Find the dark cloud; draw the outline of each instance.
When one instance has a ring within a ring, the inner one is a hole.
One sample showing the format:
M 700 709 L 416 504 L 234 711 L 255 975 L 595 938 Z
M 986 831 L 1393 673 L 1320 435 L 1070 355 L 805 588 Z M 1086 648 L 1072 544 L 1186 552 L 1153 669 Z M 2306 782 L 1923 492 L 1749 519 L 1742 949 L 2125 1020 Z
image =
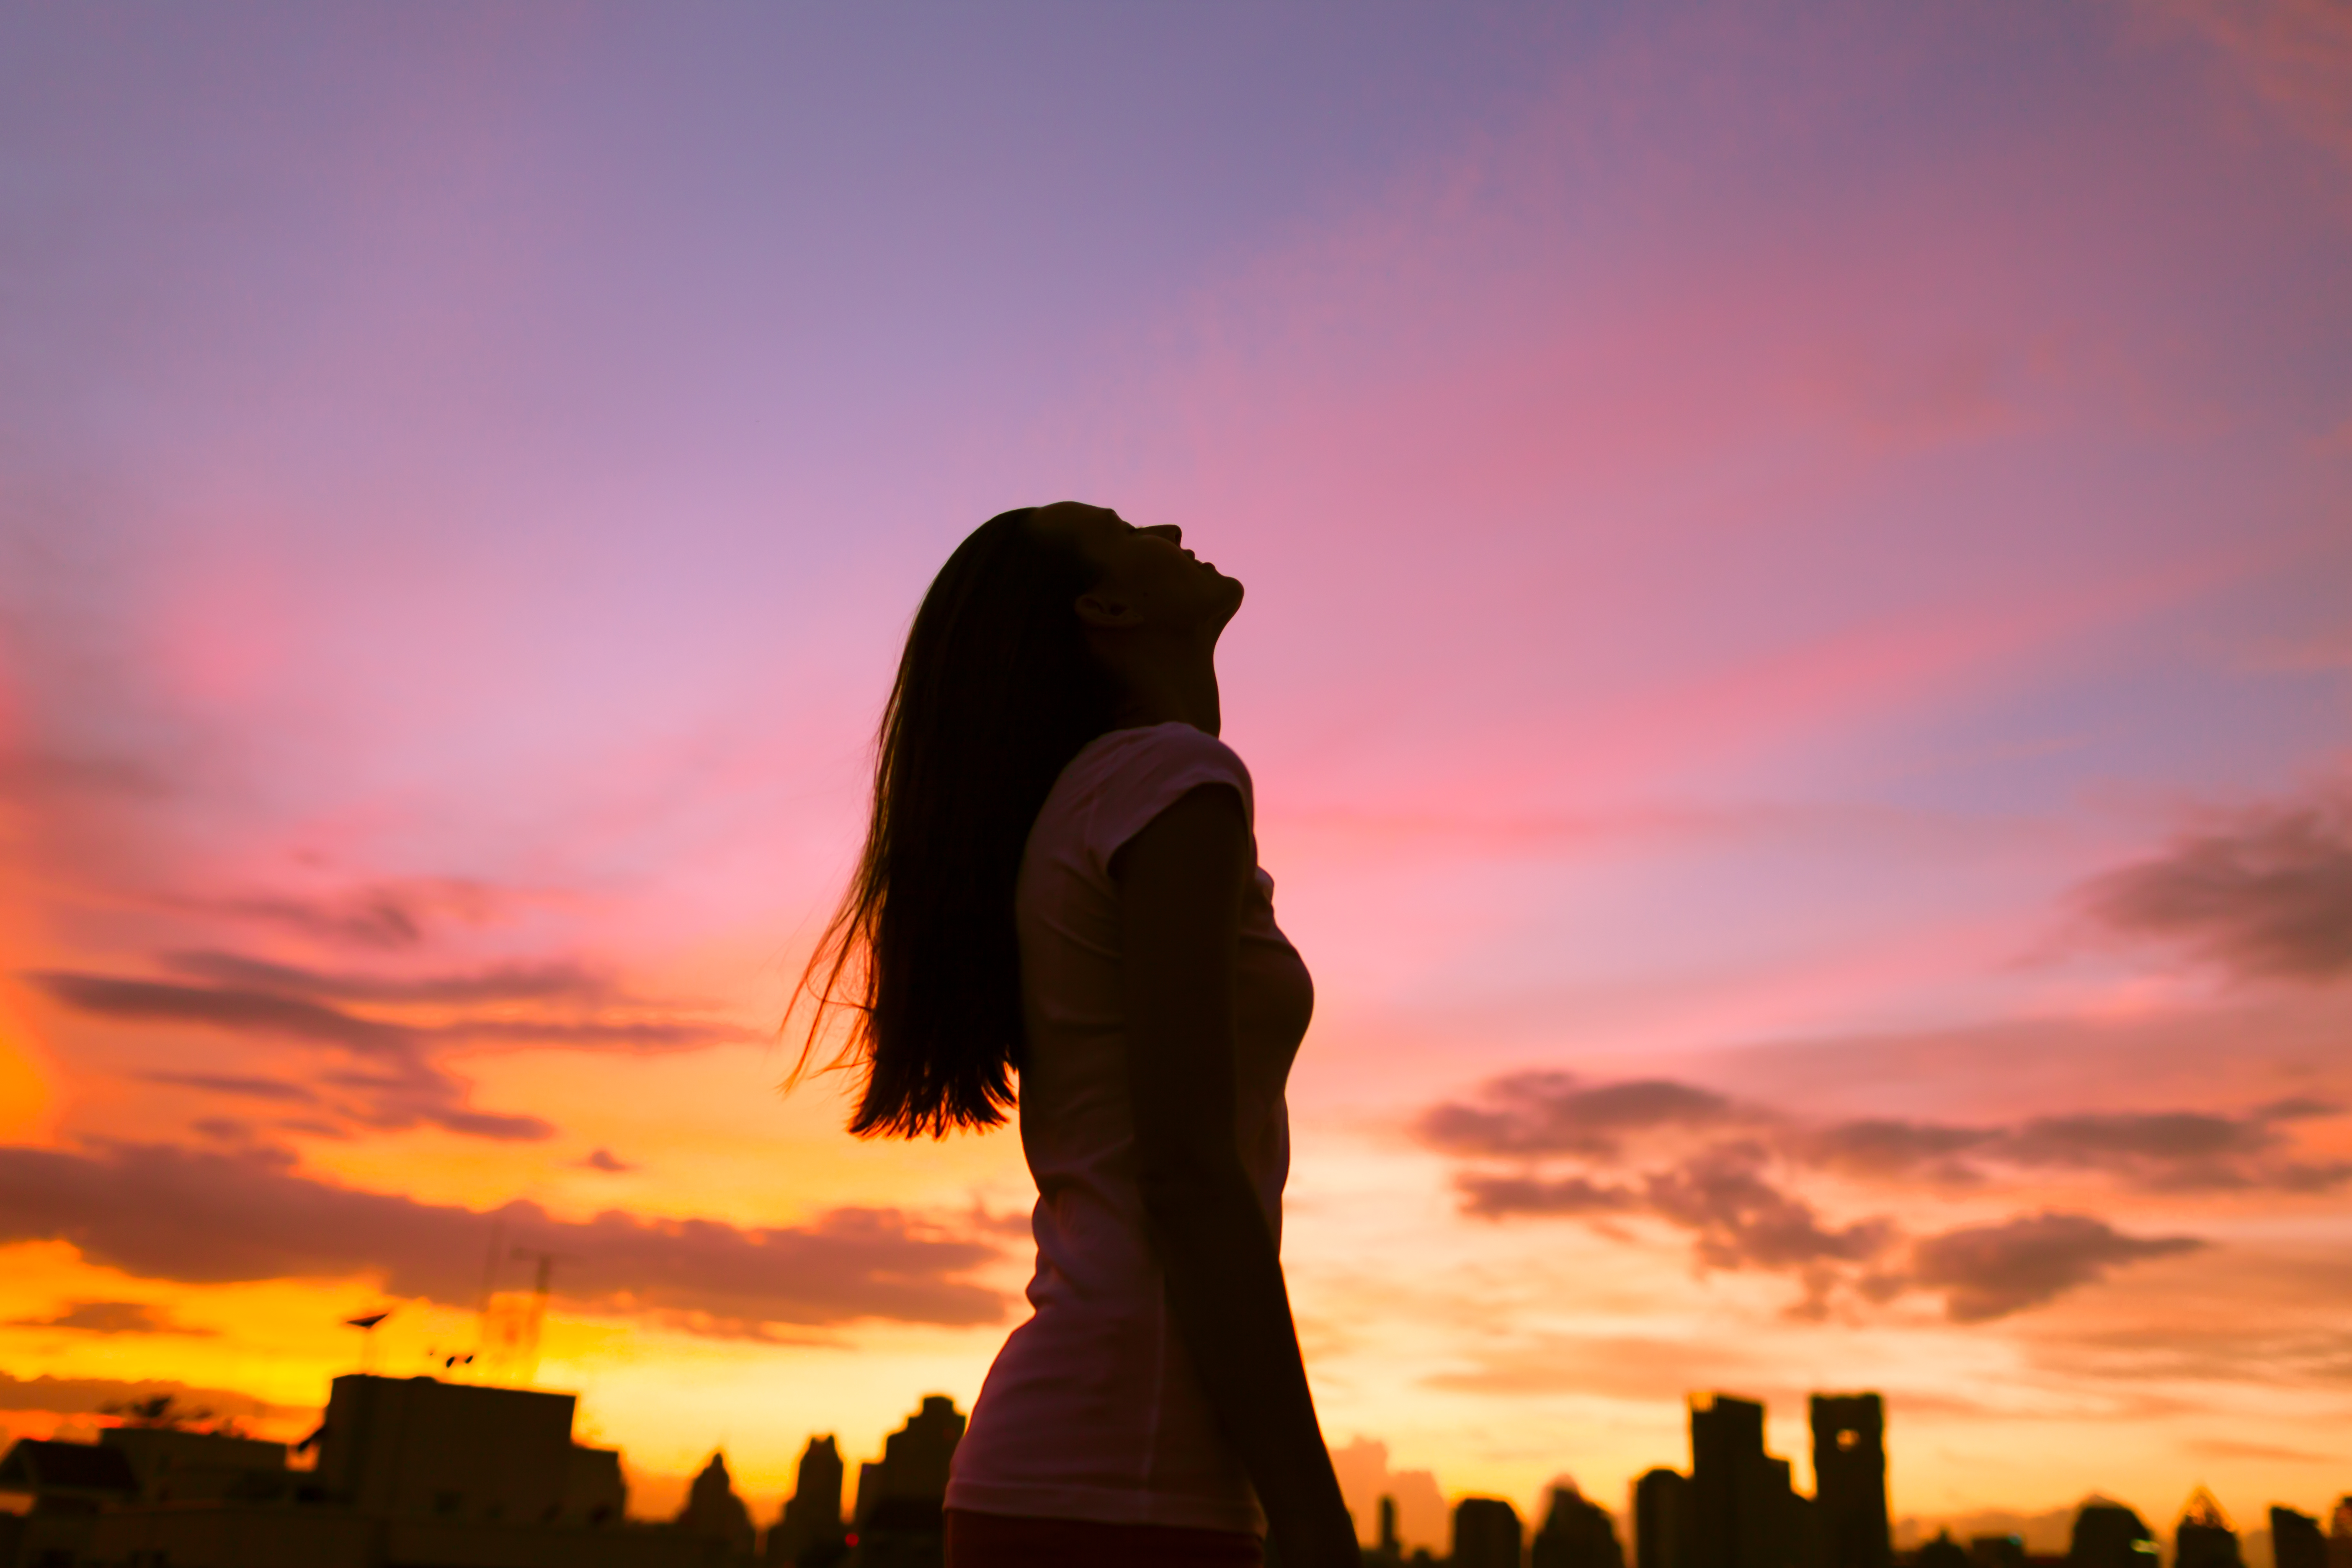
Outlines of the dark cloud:
M 537 1116 L 484 1111 L 468 1106 L 467 1086 L 436 1059 L 450 1048 L 469 1045 L 539 1045 L 577 1049 L 679 1050 L 750 1037 L 750 1031 L 725 1022 L 677 1016 L 519 1018 L 506 1014 L 422 1024 L 364 1015 L 335 1004 L 362 996 L 385 1004 L 509 1004 L 521 1000 L 609 998 L 602 984 L 574 966 L 511 967 L 462 974 L 383 981 L 327 974 L 226 954 L 200 952 L 170 960 L 182 972 L 240 984 L 209 985 L 61 971 L 37 972 L 27 978 L 68 1008 L 99 1017 L 198 1027 L 328 1047 L 357 1058 L 362 1069 L 329 1071 L 309 1085 L 255 1076 L 170 1072 L 146 1074 L 150 1080 L 216 1093 L 314 1105 L 323 1113 L 307 1121 L 350 1129 L 400 1130 L 425 1125 L 492 1140 L 539 1140 L 553 1134 L 552 1125 Z
M 2119 1265 L 2196 1250 L 2208 1244 L 2189 1237 L 2137 1237 L 2118 1233 L 2104 1221 L 2088 1215 L 2047 1211 L 1991 1225 L 1965 1227 L 1918 1240 L 1911 1249 L 1909 1280 L 1916 1285 L 1944 1291 L 1949 1318 L 1959 1322 L 1983 1321 L 2045 1303 L 2065 1291 L 2100 1279 Z
M 78 1011 L 95 1016 L 141 1021 L 194 1024 L 228 1031 L 268 1035 L 332 1045 L 365 1056 L 401 1056 L 414 1051 L 418 1042 L 415 1032 L 402 1026 L 362 1017 L 305 998 L 254 990 L 215 988 L 74 973 L 36 972 L 27 977 L 48 995 Z
M 1793 1137 L 1790 1147 L 1806 1163 L 1864 1178 L 1885 1178 L 1925 1174 L 1937 1181 L 1961 1183 L 1977 1180 L 1978 1172 L 1957 1157 L 1982 1148 L 2000 1136 L 1996 1130 L 1948 1126 L 1886 1119 L 1866 1119 L 1841 1122 Z
M 1691 1085 L 1664 1080 L 1633 1080 L 1588 1086 L 1567 1073 L 1536 1071 L 1507 1075 L 1481 1085 L 1479 1105 L 1441 1104 L 1425 1112 L 1417 1125 L 1422 1139 L 1433 1146 L 1456 1154 L 1496 1155 L 1577 1154 L 1606 1156 L 1615 1153 L 1628 1134 L 1677 1128 L 1710 1128 L 1740 1119 L 1740 1113 L 1726 1097 Z
M 320 1097 L 309 1087 L 282 1080 L 257 1077 L 166 1072 L 153 1072 L 142 1075 L 145 1081 L 199 1089 L 216 1094 L 299 1104 L 315 1104 Z
M 2032 1119 L 2005 1133 L 1986 1151 L 1992 1157 L 2018 1166 L 2093 1170 L 2116 1176 L 2136 1186 L 2153 1191 L 2261 1189 L 2294 1192 L 2325 1191 L 2352 1178 L 2352 1164 L 2300 1163 L 2275 1157 L 2287 1142 L 2274 1126 L 2278 1121 L 2333 1115 L 2341 1108 L 2311 1100 L 2284 1100 L 2239 1116 L 2210 1112 L 2090 1113 Z
M 2098 878 L 2080 890 L 2083 905 L 2094 918 L 2119 934 L 2177 943 L 2238 976 L 2322 981 L 2352 975 L 2352 784 L 2337 784 L 2296 803 L 2255 807 L 2220 819 L 2205 830 L 2181 836 L 2162 853 Z
M 1699 1257 L 1711 1266 L 1727 1268 L 1797 1269 L 1826 1262 L 1863 1262 L 1882 1255 L 1895 1234 L 1890 1222 L 1875 1218 L 1840 1227 L 1825 1226 L 1811 1205 L 1774 1187 L 1763 1175 L 1768 1157 L 1759 1145 L 1738 1144 L 1710 1150 L 1676 1168 L 1648 1178 L 1646 1194 L 1651 1211 L 1695 1232 Z
M 263 1149 L 215 1154 L 164 1145 L 110 1144 L 86 1153 L 0 1146 L 0 1241 L 67 1240 L 91 1261 L 141 1278 L 211 1284 L 283 1278 L 374 1277 L 391 1293 L 470 1306 L 480 1292 L 479 1260 L 497 1224 L 508 1242 L 558 1254 L 554 1294 L 587 1310 L 661 1314 L 710 1333 L 758 1335 L 767 1324 L 819 1325 L 870 1318 L 957 1325 L 997 1321 L 1002 1298 L 961 1277 L 998 1255 L 992 1245 L 932 1233 L 896 1210 L 842 1208 L 799 1227 L 740 1227 L 710 1219 L 647 1219 L 612 1210 L 584 1221 L 563 1221 L 524 1201 L 486 1213 L 326 1184 L 294 1173 L 290 1155 Z
M 268 1419 L 308 1413 L 302 1407 L 278 1405 L 241 1392 L 197 1387 L 173 1381 L 39 1376 L 25 1380 L 0 1371 L 0 1410 L 68 1415 L 98 1414 L 127 1404 L 169 1395 L 177 1406 L 206 1410 L 216 1415 L 246 1419 Z
M 423 944 L 432 926 L 454 921 L 467 925 L 482 925 L 513 901 L 504 890 L 467 879 L 429 878 L 373 884 L 339 896 L 320 898 L 277 894 L 169 900 L 173 905 L 203 914 L 222 915 L 289 928 L 309 936 L 341 945 L 378 951 L 410 951 Z
M 175 1323 L 164 1309 L 149 1304 L 125 1301 L 74 1301 L 49 1319 L 17 1319 L 5 1325 L 10 1327 L 59 1329 L 101 1335 L 131 1334 L 164 1334 L 195 1337 L 212 1337 L 216 1331 Z
M 1669 1147 L 1688 1148 L 1691 1134 L 1733 1130 L 1779 1161 L 1872 1182 L 1963 1184 L 1985 1182 L 1992 1166 L 2095 1172 L 2146 1191 L 2237 1190 L 2324 1191 L 2352 1181 L 2352 1163 L 2299 1163 L 2286 1157 L 2283 1122 L 2341 1115 L 2343 1107 L 2310 1097 L 2281 1100 L 2239 1114 L 2201 1110 L 2040 1116 L 2011 1126 L 1968 1126 L 1898 1119 L 1859 1119 L 1817 1126 L 1692 1085 L 1655 1079 L 1588 1085 L 1563 1074 L 1521 1073 L 1481 1085 L 1474 1103 L 1444 1102 L 1424 1112 L 1414 1127 L 1423 1142 L 1454 1156 L 1521 1163 L 1558 1159 L 1611 1169 L 1638 1162 L 1645 1139 L 1663 1133 Z M 1519 1172 L 1505 1176 L 1475 1172 L 1459 1183 L 1476 1212 L 1571 1212 L 1602 1203 L 1575 1185 Z
M 580 1161 L 579 1164 L 583 1167 L 610 1173 L 618 1173 L 635 1171 L 637 1166 L 618 1157 L 606 1149 L 599 1147 Z
M 251 1123 L 240 1119 L 222 1117 L 208 1117 L 196 1120 L 190 1124 L 191 1130 L 205 1137 L 226 1142 L 243 1142 L 252 1141 L 255 1130 Z
M 1986 1184 L 1996 1171 L 2083 1170 L 2147 1190 L 2320 1191 L 2352 1180 L 2352 1163 L 2299 1163 L 2285 1158 L 2284 1121 L 2338 1114 L 2339 1107 L 2309 1097 L 2273 1102 L 2244 1113 L 2176 1110 L 2037 1117 L 2006 1128 L 1866 1118 L 1815 1126 L 1693 1086 L 1655 1079 L 1593 1085 L 1559 1074 L 1519 1073 L 1487 1082 L 1470 1103 L 1440 1103 L 1415 1123 L 1423 1141 L 1461 1161 L 1453 1178 L 1465 1215 L 1497 1221 L 1524 1217 L 1648 1218 L 1685 1230 L 1702 1267 L 1784 1273 L 1802 1283 L 1800 1315 L 1821 1315 L 1836 1297 L 1879 1303 L 1913 1289 L 1939 1291 L 1956 1321 L 1979 1321 L 2035 1307 L 2125 1265 L 2204 1245 L 2186 1237 L 2136 1238 L 2091 1215 L 2043 1212 L 1913 1240 L 1888 1216 L 1830 1219 L 1801 1188 L 1809 1172 L 1884 1184 Z
M 1463 1195 L 1465 1213 L 1496 1219 L 1510 1215 L 1572 1215 L 1625 1212 L 1643 1206 L 1643 1195 L 1634 1189 L 1601 1185 L 1580 1176 L 1548 1179 L 1467 1171 L 1456 1176 L 1456 1188 Z
M 402 977 L 321 972 L 217 951 L 196 951 L 165 954 L 163 963 L 174 973 L 222 984 L 320 1000 L 404 1004 L 465 1004 L 508 1001 L 603 1002 L 613 994 L 610 981 L 572 963 L 499 966 L 465 973 Z

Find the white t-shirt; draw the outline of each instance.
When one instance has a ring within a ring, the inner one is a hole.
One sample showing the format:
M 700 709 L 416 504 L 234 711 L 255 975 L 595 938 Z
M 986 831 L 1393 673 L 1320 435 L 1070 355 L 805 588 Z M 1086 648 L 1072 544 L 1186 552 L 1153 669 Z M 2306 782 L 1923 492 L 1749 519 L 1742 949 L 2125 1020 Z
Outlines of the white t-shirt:
M 1028 837 L 1015 896 L 1027 1047 L 1018 1089 L 1023 1147 L 1040 1194 L 1032 1217 L 1038 1260 L 1027 1294 L 1034 1315 L 1013 1332 L 993 1364 L 953 1459 L 946 1505 L 979 1512 L 1260 1531 L 1264 1520 L 1236 1454 L 1221 1436 L 1167 1305 L 1161 1268 L 1145 1231 L 1123 1040 L 1118 897 L 1109 867 L 1116 851 L 1194 787 L 1230 784 L 1254 824 L 1252 783 L 1239 758 L 1219 741 L 1182 722 L 1111 731 L 1084 748 L 1058 778 Z M 1285 1080 L 1312 1010 L 1312 985 L 1303 963 L 1273 921 L 1272 879 L 1259 869 L 1241 925 L 1236 992 L 1236 1144 L 1277 1238 L 1289 1153 Z

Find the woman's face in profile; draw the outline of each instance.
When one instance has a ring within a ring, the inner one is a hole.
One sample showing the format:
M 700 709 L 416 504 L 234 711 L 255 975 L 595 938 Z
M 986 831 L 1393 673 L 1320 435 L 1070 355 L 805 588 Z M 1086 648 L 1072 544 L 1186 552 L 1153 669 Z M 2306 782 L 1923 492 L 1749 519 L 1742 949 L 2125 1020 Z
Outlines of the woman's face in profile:
M 1138 527 L 1120 518 L 1115 510 L 1062 501 L 1040 509 L 1034 525 L 1065 532 L 1101 576 L 1085 597 L 1097 607 L 1097 624 L 1114 624 L 1118 618 L 1164 630 L 1194 627 L 1220 630 L 1238 609 L 1244 593 L 1240 581 L 1222 574 L 1183 546 L 1181 529 L 1172 524 Z M 1105 623 L 1101 611 L 1116 618 Z

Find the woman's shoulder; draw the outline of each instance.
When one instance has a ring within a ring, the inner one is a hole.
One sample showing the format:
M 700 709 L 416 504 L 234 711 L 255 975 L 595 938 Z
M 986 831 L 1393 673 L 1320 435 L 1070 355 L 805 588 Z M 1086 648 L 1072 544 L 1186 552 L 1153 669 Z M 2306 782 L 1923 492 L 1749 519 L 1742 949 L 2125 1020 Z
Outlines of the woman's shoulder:
M 1172 722 L 1113 731 L 1089 743 L 1068 766 L 1049 801 L 1046 816 L 1067 820 L 1093 855 L 1105 860 L 1131 836 L 1192 790 L 1205 785 L 1229 784 L 1239 795 L 1246 818 L 1254 819 L 1254 788 L 1247 770 L 1236 752 L 1220 740 L 1185 722 Z
M 1149 787 L 1171 776 L 1197 774 L 1228 779 L 1247 796 L 1252 787 L 1248 771 L 1239 755 L 1220 739 L 1181 721 L 1111 731 L 1087 745 L 1072 763 L 1069 772 L 1093 789 Z

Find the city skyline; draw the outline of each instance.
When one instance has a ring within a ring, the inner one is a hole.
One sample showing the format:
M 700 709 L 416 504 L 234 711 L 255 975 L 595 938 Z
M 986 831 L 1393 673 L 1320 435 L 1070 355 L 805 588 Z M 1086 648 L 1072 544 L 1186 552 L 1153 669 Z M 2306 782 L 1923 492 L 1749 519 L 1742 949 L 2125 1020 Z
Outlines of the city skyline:
M 702 1543 L 730 1564 L 859 1568 L 859 1542 L 891 1563 L 936 1558 L 949 1467 L 967 1418 L 949 1395 L 926 1394 L 872 1459 L 857 1461 L 854 1492 L 836 1434 L 810 1434 L 802 1446 L 790 1494 L 765 1507 L 739 1494 L 722 1448 L 713 1451 L 678 1499 L 640 1491 L 624 1454 L 577 1441 L 573 1395 L 498 1384 L 360 1373 L 341 1377 L 310 1436 L 293 1447 L 253 1438 L 235 1422 L 163 1395 L 111 1410 L 112 1425 L 77 1441 L 31 1440 L 0 1457 L 0 1492 L 73 1498 L 64 1527 L 88 1540 L 89 1499 L 134 1513 L 204 1504 L 328 1521 L 345 1510 L 391 1524 L 421 1517 L 501 1528 L 534 1521 L 555 1527 L 554 1555 L 577 1549 L 577 1531 L 641 1528 L 616 1544 L 652 1564 L 662 1545 L 641 1527 L 660 1527 Z M 1892 1568 L 1898 1555 L 1906 1568 L 2144 1568 L 2142 1552 L 2164 1568 L 2338 1568 L 2352 1552 L 2352 1490 L 2305 1510 L 2274 1500 L 2242 1529 L 2202 1484 L 2180 1504 L 2171 1535 L 2147 1521 L 2167 1517 L 2096 1488 L 2074 1505 L 2030 1520 L 1988 1512 L 1940 1520 L 1889 1518 L 1887 1410 L 1877 1393 L 1812 1394 L 1807 1401 L 1810 1448 L 1788 1458 L 1769 1451 L 1764 1405 L 1716 1390 L 1685 1396 L 1688 1449 L 1682 1471 L 1662 1464 L 1639 1476 L 1618 1509 L 1584 1494 L 1572 1476 L 1555 1476 L 1531 1502 L 1473 1490 L 1423 1498 L 1342 1463 L 1349 1503 L 1374 1568 L 1436 1559 L 1460 1568 Z M 2273 1554 L 2283 1522 L 2298 1534 L 2287 1555 Z
M 1010 0 L 982 16 L 558 7 L 0 11 L 0 1435 L 89 1427 L 103 1405 L 172 1390 L 289 1441 L 351 1367 L 458 1376 L 489 1296 L 508 1299 L 504 1348 L 678 1504 L 716 1447 L 765 1524 L 814 1431 L 872 1456 L 923 1390 L 968 1408 L 1022 1305 L 1033 1192 L 1013 1132 L 907 1146 L 849 1141 L 836 1079 L 786 1094 L 785 999 L 856 852 L 873 727 L 911 608 L 955 539 L 1000 508 L 1075 495 L 1170 524 L 1249 590 L 1220 651 L 1224 737 L 1249 765 L 1279 920 L 1314 974 L 1317 1010 L 1293 1079 L 1284 1260 L 1319 1412 L 1342 1468 L 1536 1504 L 1562 1472 L 1609 1505 L 1682 1443 L 1683 1391 L 1744 1390 L 1801 1475 L 1811 1391 L 1877 1389 L 1895 1412 L 1896 1516 L 2064 1509 L 2097 1487 L 2163 1510 L 2204 1483 L 2239 1517 L 2336 1495 L 2352 1450 L 2352 38 L 2326 0 L 1368 5 L 1120 7 Z

